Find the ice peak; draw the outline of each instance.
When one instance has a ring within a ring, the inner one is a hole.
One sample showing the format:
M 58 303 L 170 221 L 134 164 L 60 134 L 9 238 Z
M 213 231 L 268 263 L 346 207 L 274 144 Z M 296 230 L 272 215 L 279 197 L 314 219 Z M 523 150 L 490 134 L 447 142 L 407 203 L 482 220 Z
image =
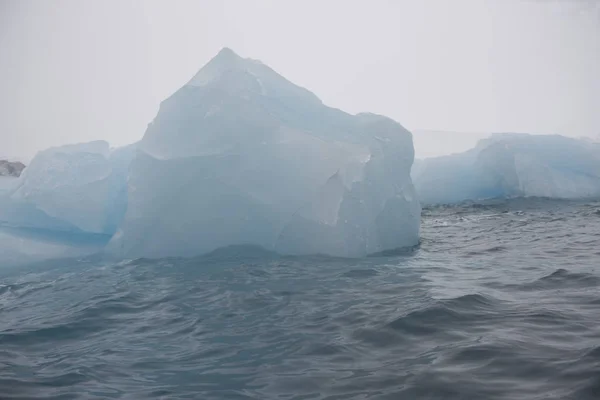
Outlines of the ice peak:
M 252 92 L 264 96 L 302 99 L 317 104 L 322 102 L 311 92 L 294 84 L 260 61 L 254 59 L 241 57 L 228 47 L 224 47 L 188 82 L 186 86 L 203 87 L 221 85 L 231 94 Z
M 224 46 L 210 62 L 217 62 L 221 64 L 229 64 L 241 61 L 244 59 L 241 57 L 230 48 Z
M 217 53 L 216 57 L 229 57 L 234 56 L 240 58 L 235 51 L 228 47 L 224 47 Z
M 187 84 L 191 86 L 205 86 L 216 80 L 226 71 L 239 70 L 243 70 L 247 68 L 244 65 L 250 61 L 241 57 L 228 47 L 224 47 L 203 67 L 198 72 Z

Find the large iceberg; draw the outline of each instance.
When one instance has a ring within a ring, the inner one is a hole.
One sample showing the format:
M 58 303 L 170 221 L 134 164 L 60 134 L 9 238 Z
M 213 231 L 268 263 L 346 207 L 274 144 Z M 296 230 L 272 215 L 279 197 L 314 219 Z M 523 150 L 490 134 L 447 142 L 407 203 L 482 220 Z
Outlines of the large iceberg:
M 480 141 L 475 148 L 463 153 L 421 160 L 413 167 L 412 175 L 421 203 L 453 203 L 465 200 L 476 200 L 497 197 L 543 197 L 567 199 L 574 199 L 600 197 L 600 144 L 589 141 L 556 135 L 494 134 L 489 138 Z
M 326 106 L 311 92 L 293 84 L 259 61 L 242 58 L 229 49 L 223 49 L 184 86 L 163 102 L 155 119 L 148 127 L 130 167 L 128 187 L 128 205 L 124 221 L 107 248 L 113 253 L 127 257 L 193 256 L 231 245 L 248 244 L 285 254 L 322 254 L 353 257 L 414 245 L 419 241 L 420 208 L 410 176 L 414 153 L 411 134 L 398 123 L 388 118 L 372 114 L 351 115 Z
M 37 154 L 22 174 L 0 193 L 0 225 L 20 228 L 78 232 L 111 235 L 115 232 L 125 213 L 127 198 L 127 180 L 128 168 L 134 153 L 134 145 L 111 150 L 107 142 L 97 141 L 47 149 Z

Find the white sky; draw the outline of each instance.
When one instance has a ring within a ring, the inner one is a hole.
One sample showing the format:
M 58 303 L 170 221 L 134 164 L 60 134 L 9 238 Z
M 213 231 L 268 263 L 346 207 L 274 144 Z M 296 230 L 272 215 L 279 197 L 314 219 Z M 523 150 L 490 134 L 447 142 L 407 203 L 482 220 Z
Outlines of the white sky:
M 143 0 L 0 0 L 0 156 L 30 158 L 36 151 L 55 145 L 104 138 L 116 146 L 140 140 L 162 101 L 189 80 L 221 48 L 227 45 L 243 56 L 262 60 L 290 80 L 315 92 L 326 104 L 351 112 L 370 111 L 390 116 L 410 129 L 430 129 L 463 132 L 511 131 L 595 136 L 600 134 L 600 2 L 595 0 L 363 0 L 255 0 L 173 1 Z

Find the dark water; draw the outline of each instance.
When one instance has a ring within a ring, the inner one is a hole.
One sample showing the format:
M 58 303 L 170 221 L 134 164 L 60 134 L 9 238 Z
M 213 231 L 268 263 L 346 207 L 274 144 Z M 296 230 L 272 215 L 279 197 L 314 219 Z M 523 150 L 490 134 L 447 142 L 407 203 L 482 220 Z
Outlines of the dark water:
M 0 272 L 0 398 L 168 399 L 600 399 L 600 203 L 572 203 L 537 200 L 516 200 L 506 203 L 424 210 L 421 247 L 405 254 L 357 260 L 322 258 L 278 258 L 268 254 L 231 249 L 206 258 L 122 261 L 118 263 L 96 260 L 59 262 Z

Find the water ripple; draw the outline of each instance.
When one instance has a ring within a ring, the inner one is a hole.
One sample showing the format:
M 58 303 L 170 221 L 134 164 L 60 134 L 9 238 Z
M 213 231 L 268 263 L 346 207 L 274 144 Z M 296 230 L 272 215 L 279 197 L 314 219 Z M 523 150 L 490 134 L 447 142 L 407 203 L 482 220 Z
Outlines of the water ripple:
M 551 399 L 594 400 L 600 398 L 600 219 L 596 218 L 600 204 L 517 199 L 510 201 L 424 209 L 421 247 L 409 251 L 356 260 L 321 257 L 284 257 L 240 246 L 195 259 L 129 260 L 118 262 L 87 260 L 42 265 L 2 272 L 0 279 L 0 397 L 14 399 L 187 399 Z

